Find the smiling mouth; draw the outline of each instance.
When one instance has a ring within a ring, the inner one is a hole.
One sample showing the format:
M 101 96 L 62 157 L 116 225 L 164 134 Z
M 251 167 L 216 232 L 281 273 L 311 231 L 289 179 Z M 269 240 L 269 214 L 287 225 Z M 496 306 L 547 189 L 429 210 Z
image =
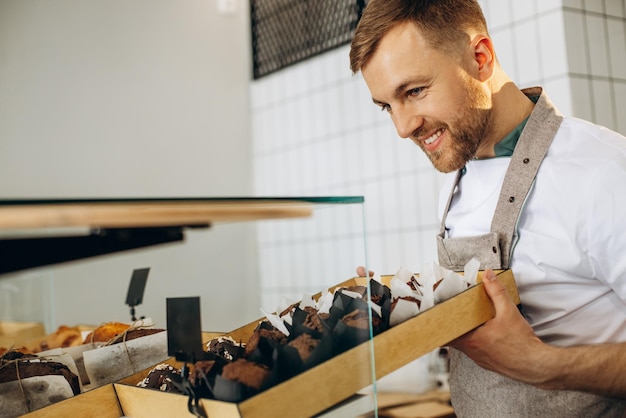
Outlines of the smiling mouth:
M 427 145 L 433 144 L 432 143 L 443 134 L 444 130 L 442 129 L 440 129 L 432 135 L 423 141 Z

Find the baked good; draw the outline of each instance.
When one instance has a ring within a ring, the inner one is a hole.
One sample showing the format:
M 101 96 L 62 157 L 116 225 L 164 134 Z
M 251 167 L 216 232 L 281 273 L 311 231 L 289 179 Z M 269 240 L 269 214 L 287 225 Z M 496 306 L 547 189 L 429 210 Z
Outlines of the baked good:
M 325 331 L 324 324 L 323 326 L 322 320 L 326 320 L 329 318 L 329 314 L 325 313 L 309 312 L 303 322 L 303 326 L 307 328 L 321 333 Z
M 119 343 L 123 341 L 129 341 L 138 338 L 151 335 L 165 331 L 165 329 L 147 328 L 137 328 L 139 329 L 134 329 L 122 332 L 110 343 L 113 344 Z
M 245 343 L 237 343 L 235 340 L 228 336 L 221 336 L 211 339 L 207 344 L 207 352 L 215 354 L 215 355 L 230 361 L 232 361 L 243 356 L 245 348 Z
M 78 376 L 71 372 L 67 366 L 61 363 L 41 359 L 35 356 L 16 352 L 5 353 L 5 354 L 0 360 L 0 383 L 4 383 L 32 377 L 52 375 L 60 375 L 64 377 L 71 388 L 74 395 L 80 394 L 80 386 Z
M 290 341 L 287 345 L 296 349 L 302 361 L 307 360 L 311 354 L 319 344 L 320 340 L 314 338 L 308 334 L 304 333 L 294 339 Z
M 285 344 L 287 341 L 287 336 L 267 322 L 261 322 L 257 327 L 245 345 L 244 357 L 248 357 L 257 347 L 261 338 L 264 338 L 270 341 L 276 342 L 278 344 Z
M 152 389 L 157 389 L 164 392 L 182 393 L 174 383 L 173 376 L 181 376 L 181 370 L 175 367 L 165 363 L 156 365 L 153 369 L 151 369 L 145 378 L 136 385 L 140 387 Z
M 341 322 L 345 324 L 346 326 L 354 328 L 366 330 L 369 329 L 369 317 L 368 312 L 360 309 L 355 309 L 341 318 Z M 377 318 L 374 317 L 373 320 Z
M 45 337 L 24 345 L 27 350 L 33 353 L 37 353 L 57 348 L 65 348 L 80 345 L 82 344 L 82 337 L 80 329 L 77 327 L 69 327 L 65 325 L 61 325 L 55 332 Z
M 249 361 L 245 359 L 241 358 L 224 366 L 221 376 L 225 379 L 243 384 L 247 386 L 259 390 L 270 375 L 270 371 L 267 366 Z
M 192 386 L 198 387 L 203 385 L 203 379 L 210 377 L 211 372 L 215 370 L 216 364 L 216 360 L 205 360 L 203 361 L 199 361 L 194 363 L 193 368 L 189 375 L 189 380 Z
M 93 343 L 98 342 L 108 342 L 110 341 L 130 328 L 128 324 L 117 322 L 110 322 L 99 326 L 89 333 L 84 339 L 83 344 Z
M 8 348 L 4 347 L 0 347 L 0 358 L 3 358 L 6 354 L 8 357 L 11 353 L 15 352 L 23 354 L 32 354 L 32 351 L 25 347 L 26 346 L 23 346 L 19 347 L 14 347 Z

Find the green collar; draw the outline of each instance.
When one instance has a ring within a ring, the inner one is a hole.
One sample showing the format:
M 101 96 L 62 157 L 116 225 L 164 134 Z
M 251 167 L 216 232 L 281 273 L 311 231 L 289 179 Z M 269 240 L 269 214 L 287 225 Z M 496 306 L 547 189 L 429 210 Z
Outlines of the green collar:
M 516 145 L 526 124 L 529 118 L 527 117 L 499 142 L 494 146 L 495 157 L 508 157 L 512 156 Z

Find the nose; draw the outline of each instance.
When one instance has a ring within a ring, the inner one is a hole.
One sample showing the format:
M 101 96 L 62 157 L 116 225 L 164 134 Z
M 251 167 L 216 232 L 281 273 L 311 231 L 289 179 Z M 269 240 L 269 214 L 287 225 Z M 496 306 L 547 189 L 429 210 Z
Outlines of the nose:
M 418 128 L 422 126 L 424 119 L 419 114 L 409 107 L 403 107 L 394 109 L 392 119 L 398 134 L 402 138 L 410 138 Z

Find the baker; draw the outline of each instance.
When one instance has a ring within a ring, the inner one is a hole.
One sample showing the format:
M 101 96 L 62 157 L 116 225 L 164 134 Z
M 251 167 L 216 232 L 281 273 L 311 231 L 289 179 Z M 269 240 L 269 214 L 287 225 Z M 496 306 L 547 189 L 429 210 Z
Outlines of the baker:
M 500 67 L 480 5 L 474 0 L 370 0 L 356 29 L 349 54 L 352 72 L 361 72 L 375 104 L 389 114 L 400 136 L 410 139 L 424 151 L 436 169 L 448 173 L 440 199 L 441 229 L 437 242 L 440 265 L 459 271 L 472 256 L 478 258 L 485 273 L 485 289 L 496 307 L 495 319 L 452 342 L 450 381 L 453 406 L 459 417 L 623 417 L 626 413 L 626 187 L 626 137 L 589 122 L 561 115 L 541 88 L 519 89 Z M 512 268 L 517 281 L 523 314 L 511 301 L 491 270 Z

